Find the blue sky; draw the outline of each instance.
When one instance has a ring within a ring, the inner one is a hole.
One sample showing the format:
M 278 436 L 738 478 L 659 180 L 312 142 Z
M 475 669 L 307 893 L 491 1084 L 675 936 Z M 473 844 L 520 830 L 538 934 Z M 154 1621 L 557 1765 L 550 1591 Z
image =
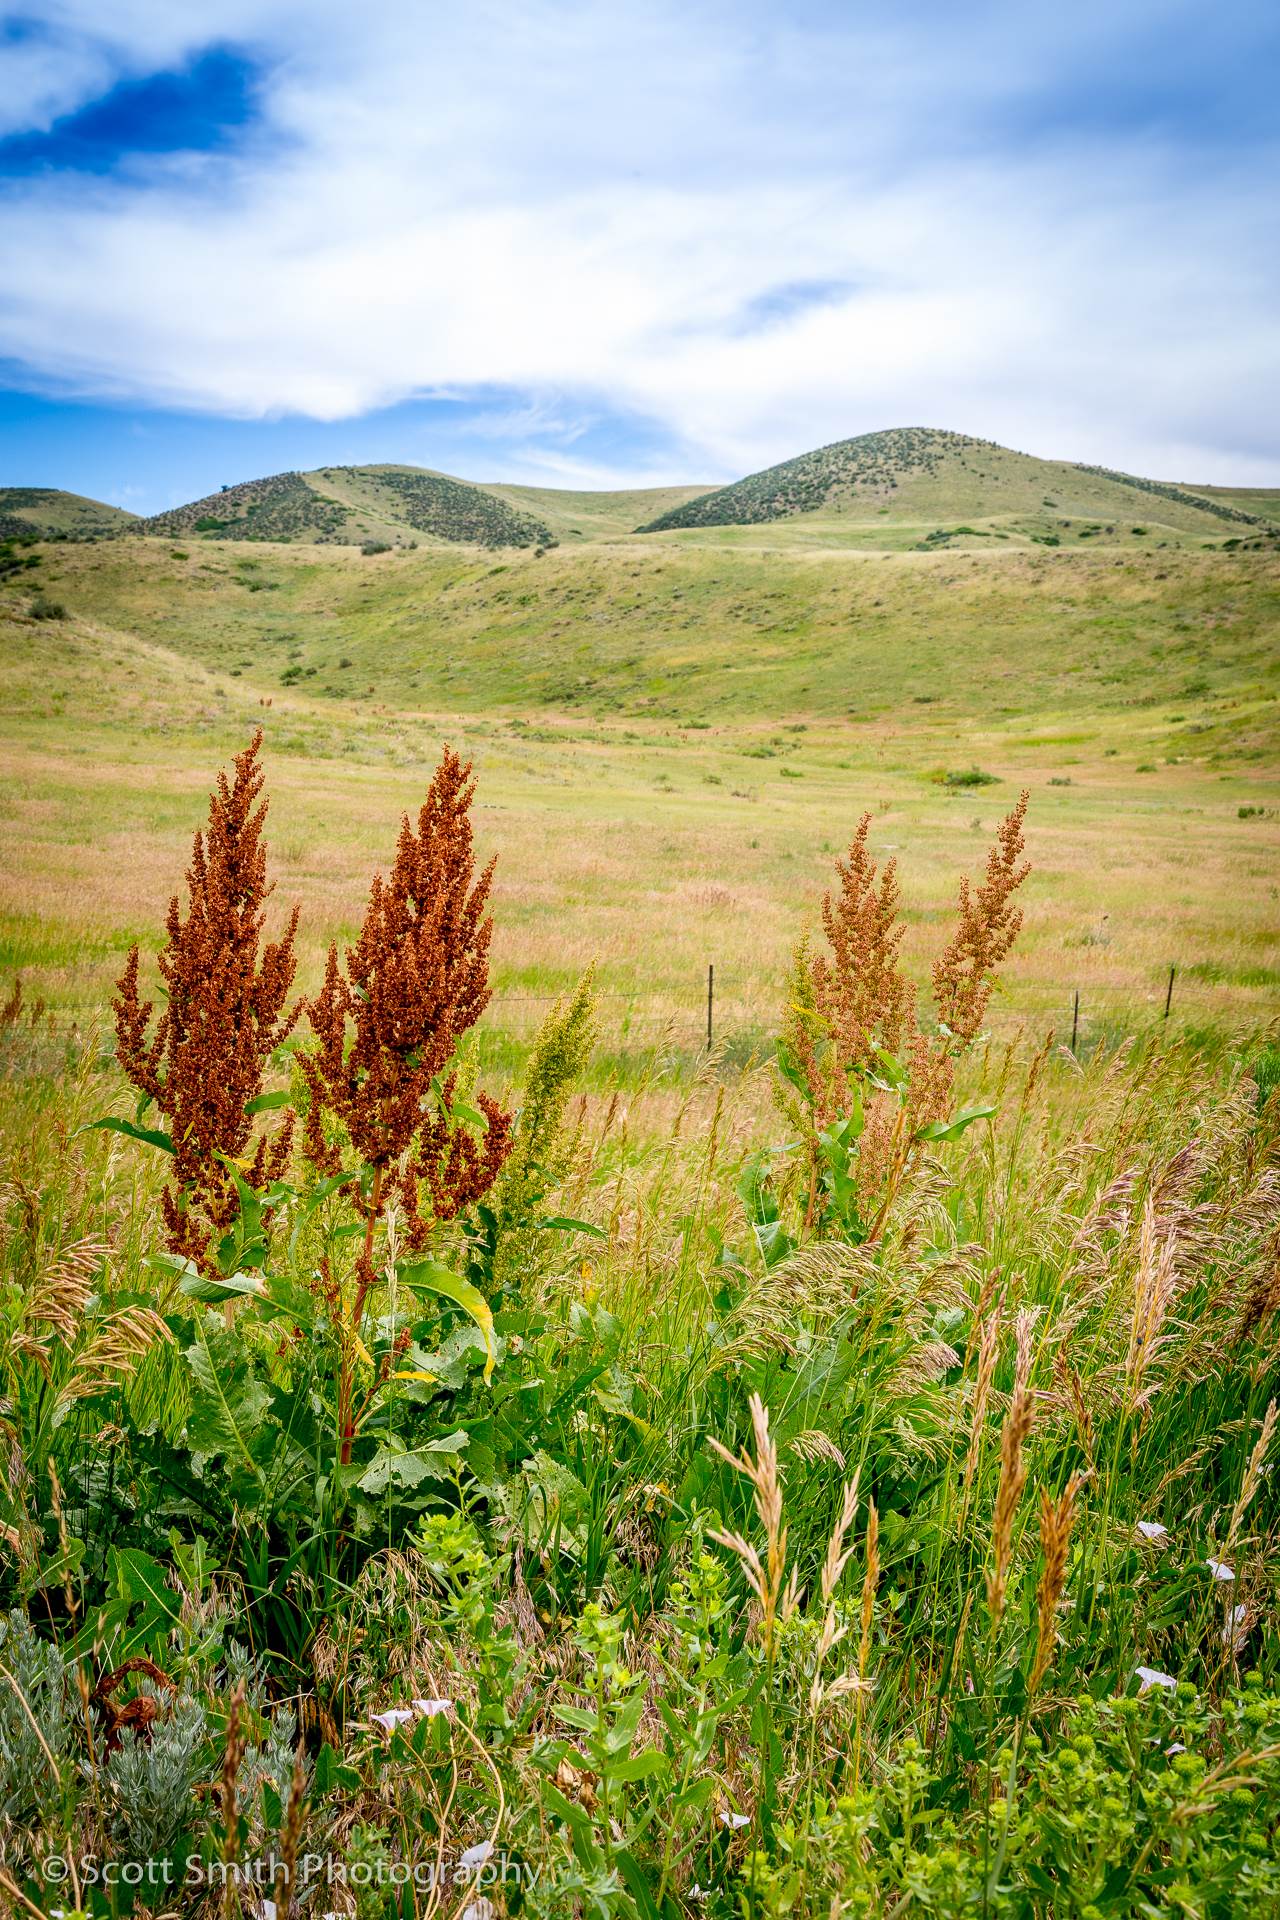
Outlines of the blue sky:
M 1040 453 L 1201 482 L 1280 483 L 1280 247 L 1276 120 L 1280 11 L 1261 5 L 1145 0 L 1071 7 L 686 0 L 629 9 L 588 0 L 470 0 L 466 7 L 392 0 L 362 10 L 331 0 L 45 0 L 0 18 L 0 483 L 58 484 L 147 512 L 259 473 L 345 461 L 404 460 L 482 478 L 587 486 L 728 478 L 819 443 L 894 424 L 950 426 Z

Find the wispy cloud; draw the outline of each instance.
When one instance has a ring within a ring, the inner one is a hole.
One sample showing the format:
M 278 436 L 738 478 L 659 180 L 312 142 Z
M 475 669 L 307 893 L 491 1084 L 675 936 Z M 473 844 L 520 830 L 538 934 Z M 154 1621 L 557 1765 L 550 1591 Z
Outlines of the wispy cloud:
M 1041 24 L 1023 8 L 877 7 L 690 4 L 628 11 L 590 1 L 363 9 L 280 0 L 120 4 L 105 27 L 100 8 L 59 0 L 38 30 L 0 40 L 0 97 L 27 86 L 28 114 L 10 132 L 42 132 L 148 74 L 195 71 L 215 48 L 252 87 L 253 118 L 211 158 L 207 114 L 193 98 L 191 144 L 131 153 L 124 128 L 118 167 L 89 174 L 59 164 L 0 190 L 0 245 L 9 266 L 0 311 L 0 353 L 44 390 L 251 419 L 292 414 L 338 422 L 417 396 L 448 396 L 467 410 L 472 438 L 508 449 L 523 471 L 726 477 L 828 439 L 893 423 L 950 425 L 1042 452 L 1200 478 L 1271 479 L 1280 467 L 1280 352 L 1275 321 L 1280 261 L 1263 77 L 1277 41 L 1260 11 L 1228 0 L 1211 19 L 1183 4 L 1090 5 Z M 606 455 L 570 451 L 602 422 L 614 424 Z

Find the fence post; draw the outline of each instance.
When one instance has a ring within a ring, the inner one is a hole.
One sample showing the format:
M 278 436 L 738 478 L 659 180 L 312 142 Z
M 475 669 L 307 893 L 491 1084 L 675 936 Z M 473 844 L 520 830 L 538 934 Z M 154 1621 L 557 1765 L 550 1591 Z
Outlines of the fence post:
M 707 977 L 707 1050 L 711 1050 L 713 1043 L 713 1010 L 714 988 L 714 964 L 709 962 Z
M 1171 964 L 1164 1010 L 1164 1016 L 1165 1020 L 1169 1019 L 1176 967 Z
M 1078 988 L 1074 993 L 1073 1018 L 1071 1044 L 1071 1052 L 1076 1053 L 1080 998 Z

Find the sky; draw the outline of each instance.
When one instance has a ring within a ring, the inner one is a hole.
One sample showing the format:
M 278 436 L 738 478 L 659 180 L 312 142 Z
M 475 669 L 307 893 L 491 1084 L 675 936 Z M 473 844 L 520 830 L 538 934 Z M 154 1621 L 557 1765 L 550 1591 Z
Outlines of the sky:
M 0 484 L 63 486 L 145 514 L 263 473 L 349 462 L 400 460 L 482 479 L 582 487 L 727 480 L 832 440 L 906 424 L 950 428 L 1040 454 L 1199 483 L 1280 484 L 1280 7 L 1237 0 L 1079 0 L 1072 8 L 949 0 L 652 1 L 625 9 L 613 0 L 385 0 L 361 9 L 340 0 L 33 0 L 0 19 Z

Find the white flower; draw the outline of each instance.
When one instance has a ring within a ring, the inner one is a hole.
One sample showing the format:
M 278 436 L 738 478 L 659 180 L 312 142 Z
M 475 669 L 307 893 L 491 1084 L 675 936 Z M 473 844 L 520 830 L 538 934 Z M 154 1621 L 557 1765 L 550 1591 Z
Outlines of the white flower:
M 1223 1644 L 1229 1647 L 1232 1652 L 1238 1653 L 1244 1648 L 1248 1638 L 1247 1607 L 1239 1603 L 1231 1609 L 1227 1617 L 1227 1624 L 1222 1635 Z
M 411 1720 L 415 1717 L 411 1708 L 393 1708 L 371 1715 L 371 1721 L 391 1731 Z
M 488 1859 L 493 1851 L 493 1841 L 486 1840 L 477 1844 L 463 1852 L 458 1861 L 459 1867 L 469 1871 L 481 1867 Z
M 482 1896 L 469 1904 L 463 1911 L 462 1920 L 493 1920 L 494 1910 L 493 1903 L 488 1899 Z
M 1211 1557 L 1205 1563 L 1217 1581 L 1226 1582 L 1234 1582 L 1235 1574 L 1231 1567 Z
M 1137 1530 L 1145 1539 L 1153 1541 L 1165 1538 L 1169 1530 L 1162 1523 L 1139 1520 L 1137 1524 Z
M 1139 1665 L 1134 1669 L 1141 1682 L 1140 1691 L 1144 1692 L 1153 1687 L 1157 1686 L 1170 1690 L 1176 1690 L 1177 1682 L 1174 1677 L 1153 1668 Z
M 419 1698 L 415 1697 L 411 1703 L 417 1713 L 425 1717 L 430 1717 L 447 1714 L 453 1703 L 447 1698 Z
M 1174 1742 L 1164 1750 L 1167 1756 L 1173 1756 L 1187 1751 L 1185 1744 L 1178 1742 Z
M 738 1830 L 750 1825 L 750 1816 L 742 1813 L 722 1810 L 719 1815 L 720 1822 L 731 1830 Z

